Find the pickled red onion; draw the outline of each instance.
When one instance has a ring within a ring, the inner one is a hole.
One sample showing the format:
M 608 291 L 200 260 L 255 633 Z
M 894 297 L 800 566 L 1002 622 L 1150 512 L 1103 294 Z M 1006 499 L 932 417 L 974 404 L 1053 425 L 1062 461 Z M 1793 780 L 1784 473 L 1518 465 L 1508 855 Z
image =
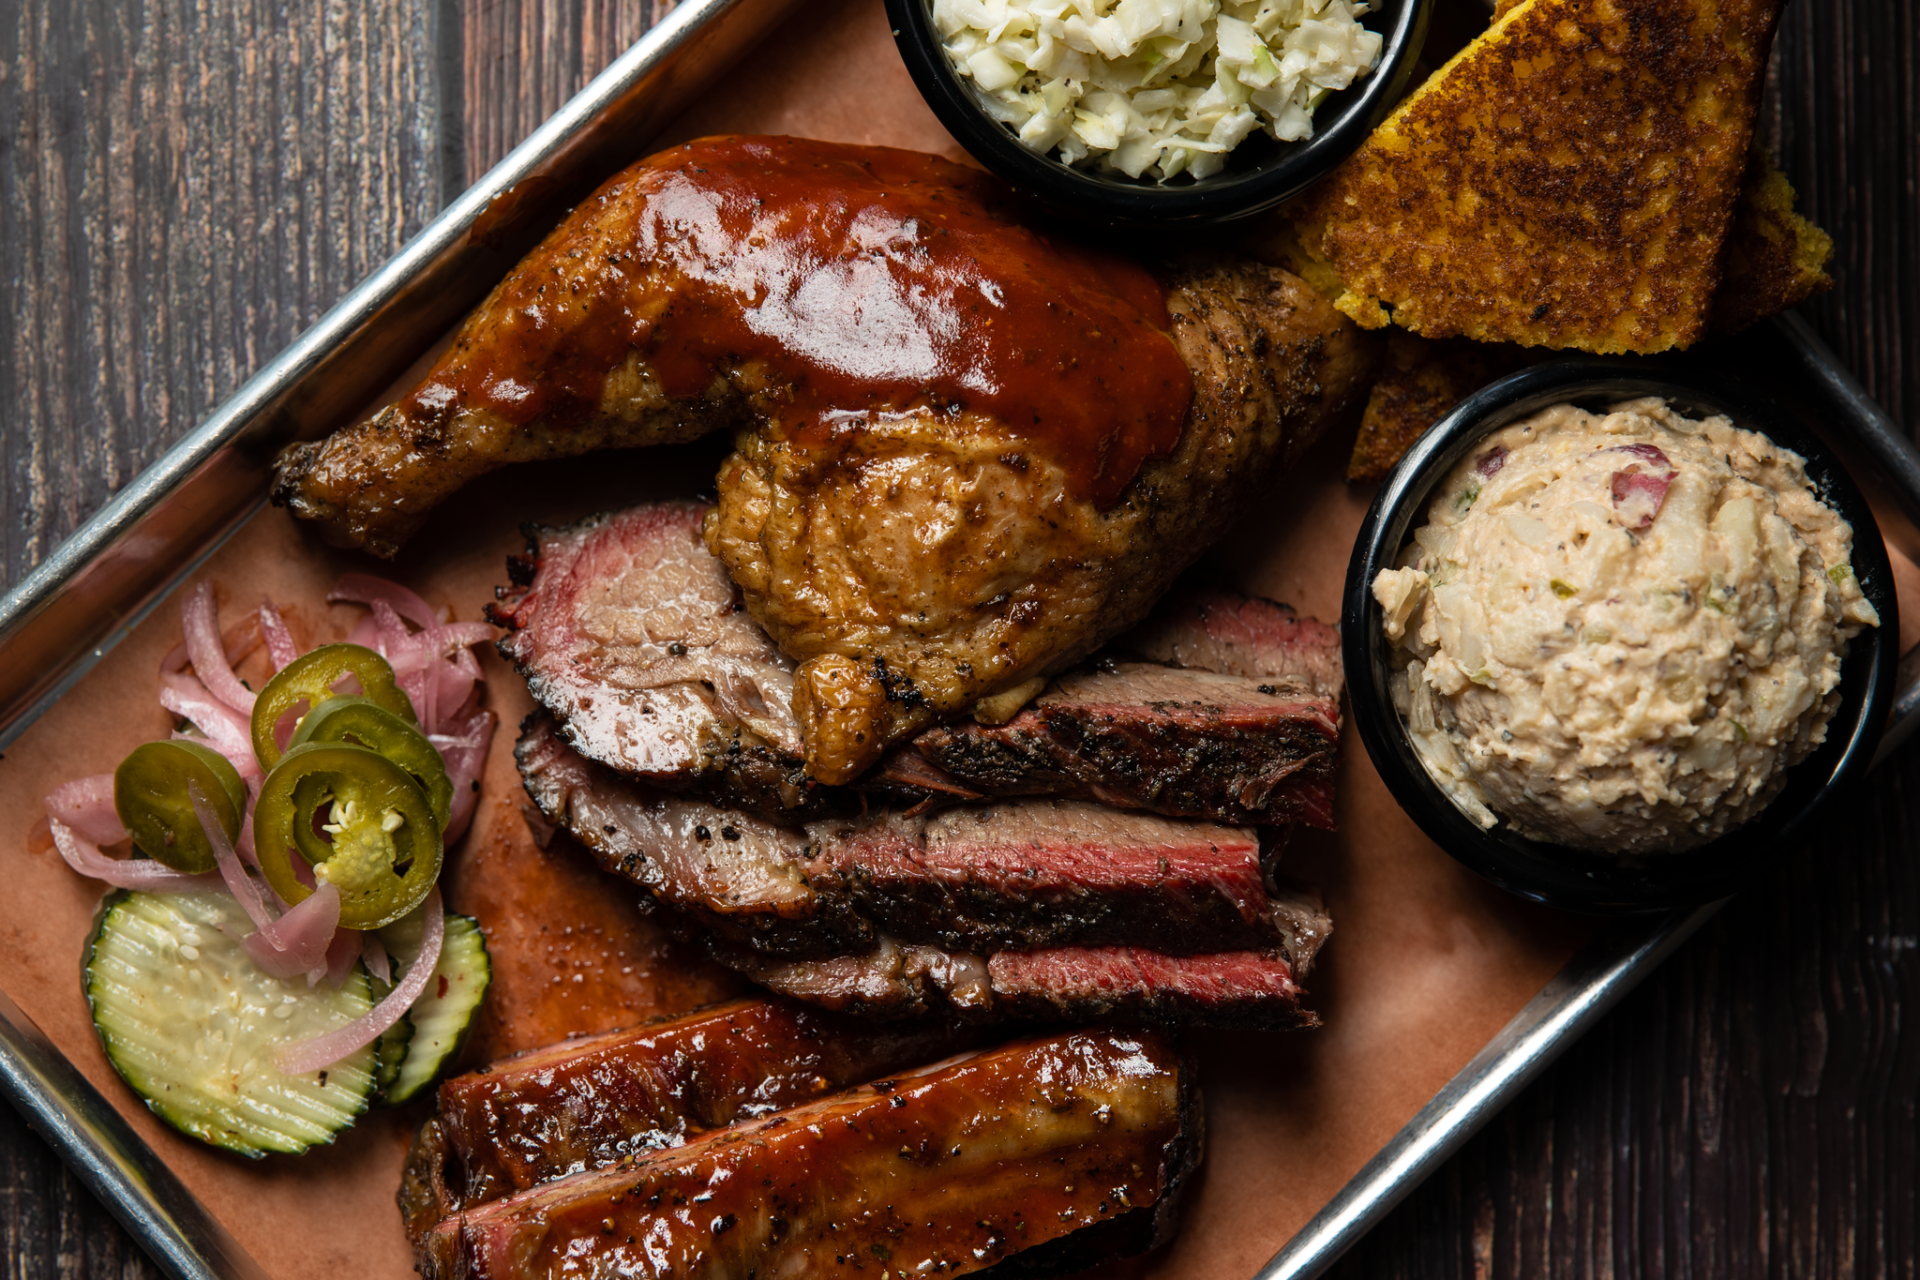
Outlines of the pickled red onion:
M 342 575 L 328 591 L 327 598 L 330 603 L 341 602 L 359 603 L 371 607 L 379 603 L 384 604 L 400 616 L 423 628 L 431 627 L 439 620 L 423 599 L 411 590 L 391 581 L 365 574 L 348 573 Z
M 236 851 L 195 780 L 189 779 L 187 786 L 188 795 L 194 811 L 213 850 L 220 875 L 229 890 L 258 930 L 265 930 L 274 923 L 274 917 L 238 856 Z
M 325 977 L 331 987 L 338 990 L 362 955 L 363 949 L 360 932 L 340 927 L 334 935 L 325 954 L 323 968 L 308 975 L 309 986 L 314 985 L 320 977 Z M 335 888 L 329 885 L 322 888 Z
M 299 651 L 281 614 L 269 599 L 263 599 L 258 615 L 259 626 L 269 652 L 269 657 L 275 672 L 281 670 L 299 656 Z
M 229 665 L 235 665 L 253 653 L 264 642 L 259 618 L 250 617 L 222 632 L 222 647 Z M 163 674 L 185 670 L 189 660 L 186 646 L 183 640 L 161 658 L 159 671 Z
M 44 798 L 44 805 L 50 818 L 61 822 L 93 844 L 111 844 L 127 839 L 129 834 L 119 819 L 114 800 L 114 774 L 101 774 L 74 780 L 57 787 Z
M 191 874 L 175 871 L 158 862 L 143 858 L 117 859 L 105 856 L 94 843 L 81 837 L 59 820 L 50 818 L 50 830 L 56 847 L 69 866 L 79 874 L 105 882 L 118 888 L 155 892 L 215 892 L 221 887 L 220 878 L 211 874 Z
M 241 682 L 232 670 L 218 626 L 212 583 L 204 578 L 190 590 L 182 607 L 184 642 L 195 673 L 213 696 L 239 712 L 250 714 L 257 696 Z
M 424 932 L 421 949 L 400 983 L 366 1015 L 332 1032 L 278 1048 L 273 1055 L 274 1066 L 284 1074 L 300 1075 L 326 1068 L 373 1042 L 399 1020 L 423 993 L 438 963 L 444 936 L 444 918 L 439 888 L 435 885 L 424 902 Z
M 306 974 L 310 986 L 322 976 L 330 976 L 330 948 L 339 933 L 351 932 L 338 930 L 341 902 L 338 887 L 327 883 L 268 926 L 263 926 L 243 939 L 243 946 L 262 970 L 283 980 Z M 356 938 L 353 952 L 358 955 L 358 943 Z
M 444 839 L 450 844 L 465 832 L 470 822 L 477 800 L 477 782 L 483 770 L 495 725 L 494 713 L 480 710 L 463 723 L 453 726 L 457 732 L 429 734 L 429 739 L 442 756 L 453 788 L 452 802 Z
M 362 957 L 373 977 L 384 983 L 391 983 L 391 968 L 389 955 L 377 931 L 369 930 L 361 933 Z
M 182 673 L 168 673 L 161 676 L 162 685 L 158 699 L 162 707 L 188 720 L 206 736 L 206 744 L 228 758 L 244 778 L 260 777 L 261 772 L 252 748 L 249 721 L 237 711 L 214 698 L 195 677 Z
M 210 581 L 193 586 L 182 604 L 183 643 L 161 660 L 159 702 L 205 736 L 194 738 L 227 756 L 248 782 L 250 795 L 238 842 L 229 840 L 198 785 L 189 781 L 188 795 L 214 852 L 218 874 L 186 875 L 145 859 L 115 859 L 101 852 L 99 845 L 127 838 L 112 801 L 113 774 L 69 781 L 46 796 L 52 842 L 75 872 L 122 887 L 162 892 L 229 891 L 256 927 L 242 942 L 261 969 L 282 979 L 305 973 L 312 984 L 325 975 L 338 985 L 358 959 L 386 978 L 393 967 L 377 935 L 341 929 L 338 887 L 324 884 L 291 908 L 253 877 L 252 812 L 263 775 L 251 745 L 250 713 L 256 696 L 237 678 L 232 665 L 264 644 L 276 671 L 299 655 L 283 616 L 270 600 L 225 635 L 221 635 Z M 482 672 L 470 646 L 493 639 L 493 629 L 485 623 L 453 624 L 405 587 L 356 573 L 342 578 L 328 599 L 364 602 L 371 607 L 351 638 L 386 655 L 419 711 L 422 727 L 443 755 L 456 790 L 445 839 L 456 840 L 471 820 L 477 783 L 496 726 L 494 714 L 477 709 Z M 368 1015 L 346 1028 L 281 1050 L 275 1060 L 293 1074 L 314 1070 L 356 1051 L 391 1027 L 422 993 L 440 957 L 445 921 L 437 886 L 426 899 L 423 949 L 399 986 Z

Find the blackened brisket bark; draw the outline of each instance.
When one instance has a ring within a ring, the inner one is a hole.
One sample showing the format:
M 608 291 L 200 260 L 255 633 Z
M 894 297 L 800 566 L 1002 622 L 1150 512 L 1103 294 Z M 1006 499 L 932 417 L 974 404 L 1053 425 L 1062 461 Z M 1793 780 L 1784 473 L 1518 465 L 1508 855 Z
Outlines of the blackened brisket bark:
M 654 791 L 572 754 L 542 717 L 534 719 L 516 750 L 530 793 L 552 821 L 568 827 L 614 873 L 624 876 L 704 934 L 717 959 L 780 993 L 863 1016 L 905 1018 L 947 1009 L 969 1020 L 1117 1018 L 1270 1029 L 1314 1025 L 1297 987 L 1331 928 L 1316 895 L 1280 882 L 1248 832 L 1056 801 L 1005 801 L 926 816 L 827 821 L 798 832 L 688 798 Z
M 1086 1029 L 1002 1045 L 698 1136 L 687 1143 L 554 1181 L 447 1218 L 426 1235 L 418 1257 L 426 1280 L 474 1277 L 502 1280 L 559 1275 L 795 1275 L 856 1268 L 825 1266 L 827 1258 L 910 1275 L 1044 1275 L 1077 1270 L 1151 1247 L 1171 1234 L 1180 1193 L 1200 1160 L 1201 1126 L 1192 1062 L 1153 1032 Z M 980 1128 L 986 1115 L 1001 1119 L 988 1133 Z
M 937 728 L 897 751 L 854 789 L 816 787 L 804 778 L 790 708 L 792 666 L 738 608 L 733 589 L 698 534 L 704 507 L 669 502 L 641 507 L 565 529 L 536 530 L 528 558 L 513 566 L 523 590 L 493 616 L 514 632 L 500 646 L 526 676 L 535 699 L 556 715 L 564 740 L 588 758 L 675 792 L 698 791 L 723 804 L 789 822 L 863 810 L 868 797 L 947 800 L 1042 794 L 1231 824 L 1307 822 L 1331 827 L 1340 676 L 1336 633 L 1277 604 L 1212 592 L 1187 593 L 1163 608 L 1093 665 L 1061 676 L 1029 707 L 1005 725 L 959 724 Z M 1112 654 L 1132 654 L 1150 661 L 1119 662 Z
M 1127 945 L 1174 953 L 1270 948 L 1284 935 L 1258 836 L 1250 831 L 1052 800 L 1012 800 L 918 816 L 882 814 L 863 820 L 825 820 L 796 831 L 699 800 L 653 790 L 571 753 L 544 716 L 530 721 L 515 751 L 528 792 L 547 819 L 570 830 L 609 869 L 726 941 L 769 956 L 826 957 L 867 951 L 882 931 L 918 944 L 983 952 L 1061 946 Z
M 515 754 L 538 809 L 708 941 L 719 957 L 771 987 L 826 1006 L 897 1017 L 948 1007 L 971 1019 L 1116 1017 L 1266 1027 L 1312 1024 L 1297 988 L 1329 926 L 1316 899 L 1284 888 L 1272 872 L 1281 832 L 1260 836 L 1244 827 L 1300 821 L 1330 827 L 1340 679 L 1336 633 L 1277 604 L 1207 590 L 1179 595 L 1092 665 L 1061 676 L 1006 725 L 944 725 L 906 746 L 858 788 L 812 788 L 799 773 L 797 737 L 787 710 L 791 666 L 736 608 L 731 585 L 699 540 L 701 507 L 666 503 L 537 534 L 533 557 L 516 570 L 527 590 L 495 617 L 516 630 L 502 645 L 551 714 L 531 717 Z
M 1249 830 L 1179 821 L 1070 801 L 1010 800 L 916 817 L 890 814 L 865 821 L 825 821 L 808 826 L 807 879 L 821 892 L 833 885 L 884 932 L 950 948 L 1022 949 L 1068 942 L 1099 945 L 1127 942 L 1174 951 L 1192 949 L 1199 938 L 1210 945 L 1259 945 L 1272 939 L 1259 836 Z
M 1081 797 L 1112 806 L 1233 823 L 1305 823 L 1331 830 L 1342 674 L 1337 631 L 1275 602 L 1209 589 L 1188 589 L 1165 599 L 1139 628 L 1115 640 L 1102 660 L 1058 679 L 1006 725 L 956 724 L 930 729 L 887 763 L 888 776 L 987 795 L 1046 794 Z
M 537 713 L 525 725 L 514 752 L 528 795 L 547 820 L 567 830 L 592 852 L 605 869 L 636 884 L 652 899 L 675 910 L 719 937 L 774 954 L 814 954 L 870 945 L 874 931 L 845 896 L 817 892 L 805 873 L 806 834 L 708 800 L 657 789 L 579 755 L 567 745 L 552 717 Z
M 429 1229 L 449 1215 L 565 1176 L 608 1166 L 637 1153 L 682 1144 L 694 1135 L 949 1055 L 978 1043 L 983 1032 L 943 1020 L 882 1029 L 786 1001 L 761 999 L 737 1001 L 641 1027 L 557 1044 L 449 1080 L 439 1088 L 437 1112 L 422 1127 L 410 1154 L 399 1199 L 409 1236 L 417 1246 Z

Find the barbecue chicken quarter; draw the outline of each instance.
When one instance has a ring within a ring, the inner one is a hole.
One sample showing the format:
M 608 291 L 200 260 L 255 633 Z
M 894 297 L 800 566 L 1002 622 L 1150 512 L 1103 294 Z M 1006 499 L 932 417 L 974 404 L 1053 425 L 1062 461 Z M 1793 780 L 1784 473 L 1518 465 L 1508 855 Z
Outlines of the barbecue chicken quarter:
M 1256 263 L 1185 259 L 1150 272 L 1129 260 L 1040 235 L 1012 194 L 986 175 L 919 153 L 772 138 L 716 138 L 689 143 L 630 167 L 583 204 L 482 303 L 420 387 L 363 421 L 280 455 L 273 497 L 338 541 L 390 556 L 439 502 L 472 478 L 512 462 L 736 432 L 705 533 L 755 618 L 796 662 L 794 705 L 811 777 L 832 784 L 853 779 L 892 743 L 944 717 L 1006 718 L 1049 676 L 1140 619 L 1164 590 L 1366 386 L 1378 345 L 1294 276 Z

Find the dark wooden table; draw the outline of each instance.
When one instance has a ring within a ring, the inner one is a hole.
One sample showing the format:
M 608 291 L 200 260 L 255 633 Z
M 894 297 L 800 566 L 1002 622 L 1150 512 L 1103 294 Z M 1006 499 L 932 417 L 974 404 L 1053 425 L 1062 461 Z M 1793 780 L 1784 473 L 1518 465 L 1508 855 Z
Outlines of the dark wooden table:
M 0 571 L 14 581 L 626 45 L 667 5 L 654 0 L 0 0 Z M 1920 1165 L 1920 745 L 1885 766 L 1810 855 L 1741 897 L 1367 1238 L 1340 1266 L 1345 1277 L 1915 1276 Z M 1795 0 L 1784 20 L 1764 129 L 1812 216 L 1836 236 L 1835 291 L 1805 309 L 1818 330 L 1899 422 L 1920 425 L 1920 0 Z M 0 1262 L 5 1279 L 147 1277 L 157 1270 L 11 1109 L 0 1106 Z

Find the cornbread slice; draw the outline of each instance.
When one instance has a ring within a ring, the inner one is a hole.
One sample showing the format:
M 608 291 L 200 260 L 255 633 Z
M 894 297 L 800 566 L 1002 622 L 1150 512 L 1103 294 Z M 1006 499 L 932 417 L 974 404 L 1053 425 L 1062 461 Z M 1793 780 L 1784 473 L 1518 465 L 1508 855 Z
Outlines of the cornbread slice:
M 1393 323 L 1426 335 L 1607 352 L 1652 352 L 1690 344 L 1704 333 L 1730 217 L 1739 189 L 1779 0 L 1522 0 L 1405 101 L 1359 150 L 1297 204 L 1301 246 L 1309 256 L 1328 263 L 1346 285 L 1336 305 L 1366 328 Z
M 1715 335 L 1734 333 L 1829 289 L 1833 283 L 1825 268 L 1834 248 L 1830 235 L 1794 210 L 1795 191 L 1764 148 L 1754 148 L 1723 251 L 1723 278 L 1713 300 L 1708 329 Z
M 1713 297 L 1707 330 L 1714 336 L 1735 333 L 1830 288 L 1833 282 L 1824 269 L 1833 249 L 1831 236 L 1794 210 L 1794 190 L 1765 150 L 1756 146 L 1751 157 L 1723 250 L 1723 278 Z M 1545 355 L 1513 344 L 1425 338 L 1396 328 L 1390 335 L 1385 360 L 1368 399 L 1347 472 L 1349 482 L 1373 482 L 1384 478 L 1412 444 L 1459 402 L 1486 385 Z M 1323 262 L 1316 288 L 1338 292 L 1338 279 Z M 1299 250 L 1288 237 L 1275 242 L 1276 257 L 1282 261 Z
M 1545 356 L 1512 344 L 1481 343 L 1463 339 L 1431 340 L 1397 329 L 1389 337 L 1386 356 L 1367 403 L 1346 474 L 1350 482 L 1371 482 L 1383 479 L 1405 453 L 1432 425 L 1473 392 Z

